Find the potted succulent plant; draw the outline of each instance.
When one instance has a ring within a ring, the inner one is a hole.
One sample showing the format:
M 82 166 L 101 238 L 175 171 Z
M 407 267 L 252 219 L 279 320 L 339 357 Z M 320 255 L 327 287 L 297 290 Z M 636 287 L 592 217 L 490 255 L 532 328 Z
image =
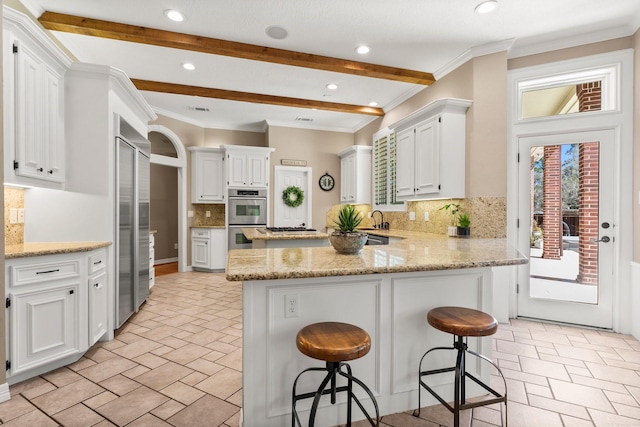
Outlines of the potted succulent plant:
M 470 223 L 471 223 L 470 219 L 468 215 L 464 213 L 462 213 L 458 215 L 457 235 L 460 237 L 467 237 L 467 239 L 470 235 Z
M 343 254 L 358 254 L 367 241 L 368 235 L 355 230 L 360 224 L 363 218 L 353 205 L 347 205 L 342 206 L 338 215 L 338 220 L 334 222 L 338 229 L 329 235 L 329 241 L 337 252 Z

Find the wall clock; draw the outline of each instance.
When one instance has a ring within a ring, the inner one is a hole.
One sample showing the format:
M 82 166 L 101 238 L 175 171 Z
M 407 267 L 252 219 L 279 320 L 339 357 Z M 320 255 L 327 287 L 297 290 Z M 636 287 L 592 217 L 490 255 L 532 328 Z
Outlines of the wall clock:
M 335 185 L 335 182 L 333 177 L 327 173 L 326 173 L 320 177 L 319 181 L 319 185 L 321 189 L 325 191 L 329 191 L 333 189 Z

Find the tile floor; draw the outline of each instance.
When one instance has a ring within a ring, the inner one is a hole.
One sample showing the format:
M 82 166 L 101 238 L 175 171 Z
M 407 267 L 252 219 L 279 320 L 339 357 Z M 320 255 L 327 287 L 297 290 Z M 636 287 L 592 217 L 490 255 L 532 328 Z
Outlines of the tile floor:
M 239 283 L 226 282 L 224 274 L 192 273 L 168 274 L 157 278 L 149 300 L 138 314 L 119 331 L 115 340 L 96 344 L 76 363 L 10 387 L 12 400 L 0 404 L 0 423 L 10 426 L 183 426 L 196 427 L 237 426 L 240 418 L 241 392 L 241 288 Z M 578 328 L 513 319 L 510 324 L 501 324 L 495 339 L 493 356 L 507 377 L 509 394 L 509 425 L 518 427 L 640 426 L 640 342 L 629 336 Z M 420 420 L 406 413 L 385 416 L 380 425 L 398 427 L 451 425 L 452 416 L 439 406 L 422 411 Z M 500 425 L 500 412 L 496 405 L 477 409 L 465 415 L 466 425 L 477 427 Z

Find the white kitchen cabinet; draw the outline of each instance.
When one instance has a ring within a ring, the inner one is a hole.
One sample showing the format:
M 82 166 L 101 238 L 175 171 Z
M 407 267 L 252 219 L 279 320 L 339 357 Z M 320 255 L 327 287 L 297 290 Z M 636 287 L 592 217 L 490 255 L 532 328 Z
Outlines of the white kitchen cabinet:
M 209 228 L 200 228 L 194 227 L 191 234 L 192 246 L 192 268 L 196 270 L 205 271 L 218 271 L 226 269 L 226 254 L 227 250 L 226 237 L 226 228 L 215 229 Z
M 225 201 L 224 168 L 224 154 L 223 150 L 217 148 L 201 147 L 190 147 L 191 155 L 191 160 L 192 194 L 191 199 L 192 203 L 221 203 Z
M 452 99 L 443 99 L 431 104 L 395 124 L 396 134 L 397 165 L 396 176 L 396 190 L 398 199 L 405 200 L 439 198 L 465 198 L 465 146 L 466 142 L 465 127 L 465 115 L 471 101 Z
M 244 188 L 248 187 L 255 188 L 267 188 L 269 180 L 269 158 L 273 148 L 224 145 L 220 147 L 225 150 L 227 165 L 227 186 L 230 188 Z
M 65 179 L 64 88 L 64 76 L 72 61 L 45 35 L 43 31 L 24 15 L 4 6 L 3 29 L 5 87 L 4 95 L 5 135 L 5 181 L 16 184 L 40 186 L 54 188 L 62 188 Z
M 155 270 L 154 266 L 155 262 L 155 236 L 152 232 L 149 235 L 149 290 L 153 287 L 155 283 Z
M 368 146 L 353 146 L 337 154 L 341 161 L 341 189 L 341 203 L 370 204 L 371 200 L 371 159 L 372 147 Z
M 104 247 L 93 251 L 9 259 L 5 260 L 5 280 L 7 336 L 7 381 L 12 384 L 71 363 L 81 357 L 84 352 L 107 332 L 108 307 L 107 285 L 108 279 L 107 252 Z

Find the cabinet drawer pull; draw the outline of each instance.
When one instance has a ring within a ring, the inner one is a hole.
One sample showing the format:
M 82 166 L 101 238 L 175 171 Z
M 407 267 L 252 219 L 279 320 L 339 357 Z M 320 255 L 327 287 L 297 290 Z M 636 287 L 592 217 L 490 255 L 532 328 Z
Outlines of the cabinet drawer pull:
M 97 265 L 102 263 L 102 260 L 101 260 L 94 262 L 93 265 Z
M 38 168 L 37 171 L 42 172 L 43 172 L 43 168 L 41 167 L 42 168 Z
M 74 294 L 74 290 L 69 290 L 69 294 Z
M 96 289 L 100 289 L 102 286 L 102 284 L 100 283 L 96 283 L 93 285 Z
M 52 270 L 36 272 L 36 274 L 47 274 L 51 273 L 58 272 L 61 270 L 59 269 L 55 269 L 53 270 Z
M 49 170 L 48 172 L 49 174 L 53 174 L 53 170 Z

